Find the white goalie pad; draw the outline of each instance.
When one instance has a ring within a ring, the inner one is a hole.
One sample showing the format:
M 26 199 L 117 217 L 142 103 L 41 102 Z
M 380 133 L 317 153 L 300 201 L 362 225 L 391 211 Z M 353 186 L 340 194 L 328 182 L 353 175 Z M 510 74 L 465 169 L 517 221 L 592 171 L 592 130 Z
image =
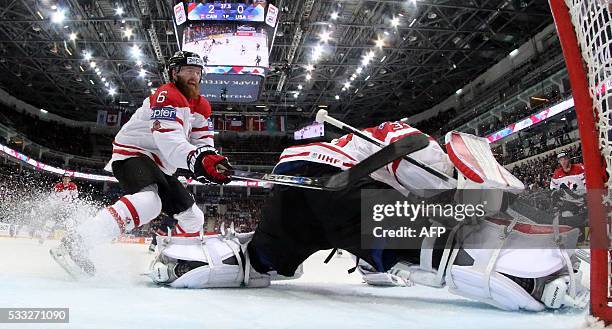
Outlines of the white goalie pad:
M 457 188 L 464 189 L 501 189 L 519 192 L 524 190 L 524 184 L 497 162 L 492 153 L 487 139 L 468 134 L 455 131 L 451 131 L 445 135 L 446 150 L 451 161 L 460 173 L 460 181 Z
M 496 307 L 510 311 L 517 311 L 521 309 L 531 311 L 541 311 L 545 309 L 544 305 L 536 300 L 515 282 L 499 273 L 493 272 L 488 279 L 488 288 L 483 286 L 484 274 L 469 267 L 461 267 L 453 265 L 450 272 L 453 278 L 454 287 L 449 287 L 450 292 L 472 299 L 479 300 Z
M 175 288 L 188 288 L 193 289 L 248 286 L 248 287 L 263 287 L 269 285 L 270 279 L 268 275 L 258 273 L 251 268 L 247 253 L 243 251 L 246 245 L 241 244 L 237 238 L 226 237 L 218 235 L 199 238 L 169 237 L 158 237 L 159 251 L 151 266 L 150 276 L 154 282 L 168 285 Z M 177 263 L 186 261 L 191 262 L 201 262 L 202 264 L 181 275 L 177 275 Z
M 453 228 L 447 240 L 440 264 L 437 269 L 433 265 L 433 247 L 436 238 L 427 238 L 422 241 L 420 263 L 416 264 L 399 262 L 391 269 L 391 273 L 414 283 L 438 288 L 448 286 L 451 293 L 480 301 L 505 310 L 519 310 L 540 311 L 546 308 L 573 307 L 582 307 L 579 300 L 589 292 L 580 282 L 581 273 L 574 271 L 571 259 L 575 248 L 579 231 L 568 226 L 539 225 L 520 223 L 502 219 L 491 219 L 475 224 L 461 224 Z M 544 288 L 541 300 L 537 300 L 521 286 L 505 275 L 528 279 L 543 279 Z M 459 251 L 466 252 L 459 256 Z
M 445 279 L 450 292 L 481 301 L 505 310 L 520 310 L 539 311 L 547 308 L 542 302 L 537 300 L 516 283 L 502 274 L 523 278 L 543 278 L 561 273 L 568 278 L 568 294 L 575 298 L 578 283 L 570 259 L 577 242 L 579 231 L 567 226 L 539 225 L 513 222 L 508 220 L 493 219 L 482 221 L 481 225 L 466 226 L 456 234 L 458 243 L 447 264 L 454 264 L 447 267 Z M 474 260 L 472 265 L 455 265 L 460 246 L 467 246 L 467 248 L 460 247 Z M 486 248 L 476 248 L 481 243 L 486 243 Z M 558 246 L 563 246 L 570 249 L 562 249 Z M 558 304 L 552 307 L 562 307 Z

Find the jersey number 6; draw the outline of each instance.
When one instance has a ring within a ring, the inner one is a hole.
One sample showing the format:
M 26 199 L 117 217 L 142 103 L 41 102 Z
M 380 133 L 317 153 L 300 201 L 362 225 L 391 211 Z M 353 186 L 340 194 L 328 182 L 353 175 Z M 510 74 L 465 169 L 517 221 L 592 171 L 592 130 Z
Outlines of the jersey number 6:
M 166 99 L 167 90 L 164 90 L 159 93 L 157 98 L 156 101 L 158 103 L 163 103 Z

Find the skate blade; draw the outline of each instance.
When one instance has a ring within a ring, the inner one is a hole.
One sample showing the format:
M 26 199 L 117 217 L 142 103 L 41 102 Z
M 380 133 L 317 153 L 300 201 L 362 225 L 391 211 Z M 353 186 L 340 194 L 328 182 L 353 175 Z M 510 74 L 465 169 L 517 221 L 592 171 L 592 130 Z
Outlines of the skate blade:
M 77 281 L 85 279 L 92 276 L 88 274 L 70 260 L 66 258 L 66 255 L 58 253 L 52 249 L 50 249 L 49 252 L 52 257 L 59 266 L 73 279 Z

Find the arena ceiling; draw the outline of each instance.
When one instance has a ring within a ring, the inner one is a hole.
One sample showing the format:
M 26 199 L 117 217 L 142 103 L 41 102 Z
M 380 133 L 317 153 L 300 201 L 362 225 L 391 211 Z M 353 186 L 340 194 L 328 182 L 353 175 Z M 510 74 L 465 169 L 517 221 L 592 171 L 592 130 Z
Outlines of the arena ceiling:
M 277 0 L 273 2 L 282 10 L 271 53 L 271 66 L 258 102 L 250 105 L 214 104 L 215 111 L 255 112 L 310 116 L 321 106 L 352 123 L 361 124 L 410 115 L 429 108 L 452 94 L 552 22 L 547 0 Z M 169 56 L 178 49 L 171 18 L 173 2 L 169 1 L 135 0 L 110 1 L 106 0 L 0 0 L 0 86 L 22 100 L 54 113 L 77 120 L 95 120 L 96 110 L 114 108 L 134 110 L 151 90 L 162 83 L 159 58 Z

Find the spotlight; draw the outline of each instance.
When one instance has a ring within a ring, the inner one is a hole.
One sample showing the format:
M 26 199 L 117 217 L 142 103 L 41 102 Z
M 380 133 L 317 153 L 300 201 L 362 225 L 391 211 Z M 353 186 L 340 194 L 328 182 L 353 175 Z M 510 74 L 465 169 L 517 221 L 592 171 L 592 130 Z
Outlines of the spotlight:
M 129 28 L 127 28 L 123 31 L 124 35 L 126 38 L 130 38 L 133 34 L 133 30 L 132 29 L 128 27 Z
M 391 21 L 391 23 L 392 27 L 396 27 L 399 26 L 400 22 L 400 21 L 399 17 L 394 17 Z
M 331 38 L 331 33 L 333 33 L 329 31 L 325 31 L 318 35 L 320 36 L 321 41 L 327 43 Z
M 64 11 L 59 9 L 54 13 L 53 13 L 51 17 L 51 21 L 54 23 L 59 24 L 64 21 L 65 17 Z
M 141 49 L 136 45 L 135 45 L 131 47 L 131 52 L 132 56 L 136 58 L 140 57 L 142 53 L 141 54 Z

